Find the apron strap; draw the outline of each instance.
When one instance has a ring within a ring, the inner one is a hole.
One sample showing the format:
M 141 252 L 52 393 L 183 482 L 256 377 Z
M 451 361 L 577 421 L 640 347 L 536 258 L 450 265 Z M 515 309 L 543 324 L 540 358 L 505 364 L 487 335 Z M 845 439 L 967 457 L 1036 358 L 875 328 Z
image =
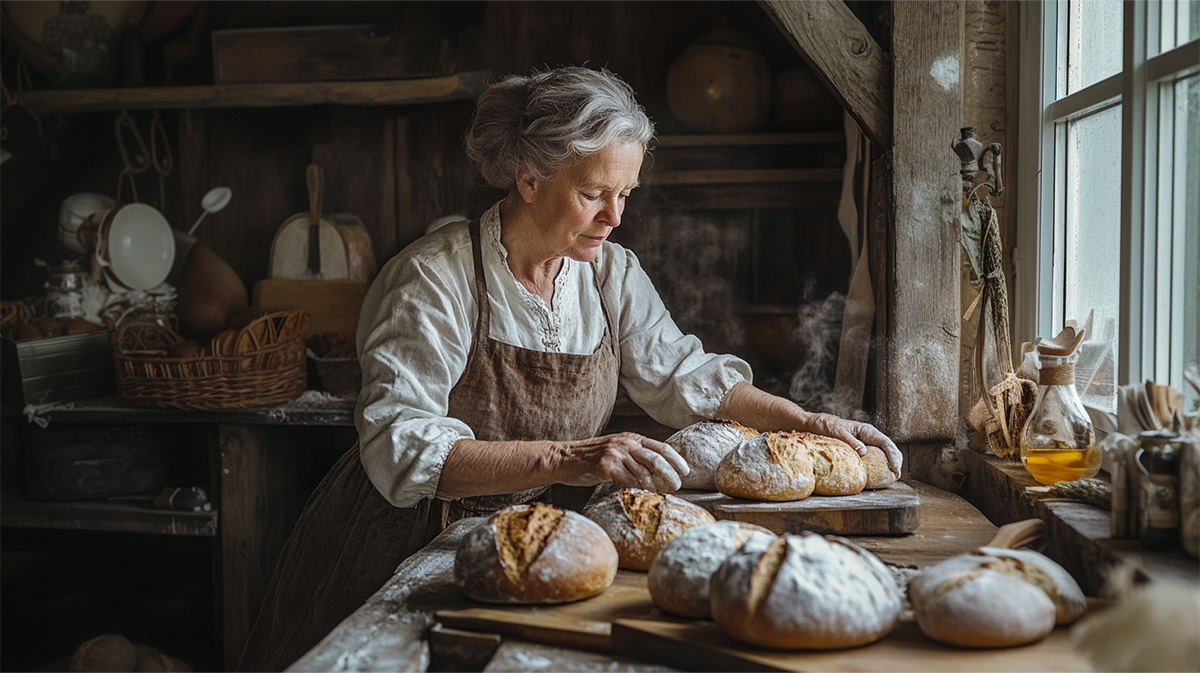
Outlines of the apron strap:
M 620 358 L 620 354 L 619 341 L 615 324 L 601 285 L 598 262 L 598 258 L 591 262 L 591 268 L 594 284 L 599 295 L 600 303 L 606 322 L 607 332 L 605 338 L 609 340 L 609 344 L 612 351 L 617 357 L 619 364 Z
M 474 342 L 475 346 L 486 346 L 490 332 L 490 304 L 487 289 L 482 254 L 481 231 L 480 220 L 476 218 L 470 222 L 469 227 L 471 239 L 478 311 Z

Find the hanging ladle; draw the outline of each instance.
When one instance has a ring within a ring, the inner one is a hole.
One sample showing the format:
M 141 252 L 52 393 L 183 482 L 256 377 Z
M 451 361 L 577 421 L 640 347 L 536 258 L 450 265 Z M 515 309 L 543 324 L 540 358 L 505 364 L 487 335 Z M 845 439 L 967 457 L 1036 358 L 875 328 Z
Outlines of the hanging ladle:
M 201 205 L 203 211 L 200 216 L 186 234 L 190 235 L 194 232 L 206 215 L 217 212 L 226 207 L 231 199 L 232 193 L 230 187 L 221 186 L 210 189 L 202 198 Z

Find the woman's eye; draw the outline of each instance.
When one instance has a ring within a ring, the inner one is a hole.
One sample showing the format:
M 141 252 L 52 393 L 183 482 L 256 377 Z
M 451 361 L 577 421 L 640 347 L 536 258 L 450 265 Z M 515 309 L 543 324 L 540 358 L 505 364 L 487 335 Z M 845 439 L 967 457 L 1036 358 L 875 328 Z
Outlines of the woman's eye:
M 598 200 L 601 196 L 598 194 L 592 194 L 584 193 L 583 195 L 586 200 L 593 201 Z

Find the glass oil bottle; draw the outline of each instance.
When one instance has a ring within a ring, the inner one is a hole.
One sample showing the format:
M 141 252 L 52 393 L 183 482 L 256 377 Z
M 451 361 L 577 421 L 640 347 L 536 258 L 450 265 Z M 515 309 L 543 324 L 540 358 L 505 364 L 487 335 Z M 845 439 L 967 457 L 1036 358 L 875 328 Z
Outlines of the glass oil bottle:
M 1099 471 L 1102 455 L 1096 443 L 1094 429 L 1074 386 L 1075 351 L 1082 339 L 1083 332 L 1069 327 L 1053 339 L 1039 343 L 1037 347 L 1040 364 L 1038 397 L 1021 433 L 1020 453 L 1023 464 L 1037 482 L 1046 485 L 1094 476 Z

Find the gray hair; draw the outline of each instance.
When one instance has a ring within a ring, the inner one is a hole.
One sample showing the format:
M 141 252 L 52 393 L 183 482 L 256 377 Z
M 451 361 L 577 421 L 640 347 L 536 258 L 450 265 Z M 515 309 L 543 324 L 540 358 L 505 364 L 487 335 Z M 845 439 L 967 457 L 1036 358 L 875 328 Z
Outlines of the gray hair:
M 489 186 L 510 191 L 514 189 L 517 168 L 527 170 L 538 179 L 548 180 L 567 164 L 616 142 L 638 142 L 648 152 L 654 136 L 654 126 L 637 100 L 631 87 L 611 71 L 571 66 L 534 73 L 528 76 L 510 76 L 491 86 L 479 97 L 473 120 L 464 140 L 466 154 L 478 167 Z

